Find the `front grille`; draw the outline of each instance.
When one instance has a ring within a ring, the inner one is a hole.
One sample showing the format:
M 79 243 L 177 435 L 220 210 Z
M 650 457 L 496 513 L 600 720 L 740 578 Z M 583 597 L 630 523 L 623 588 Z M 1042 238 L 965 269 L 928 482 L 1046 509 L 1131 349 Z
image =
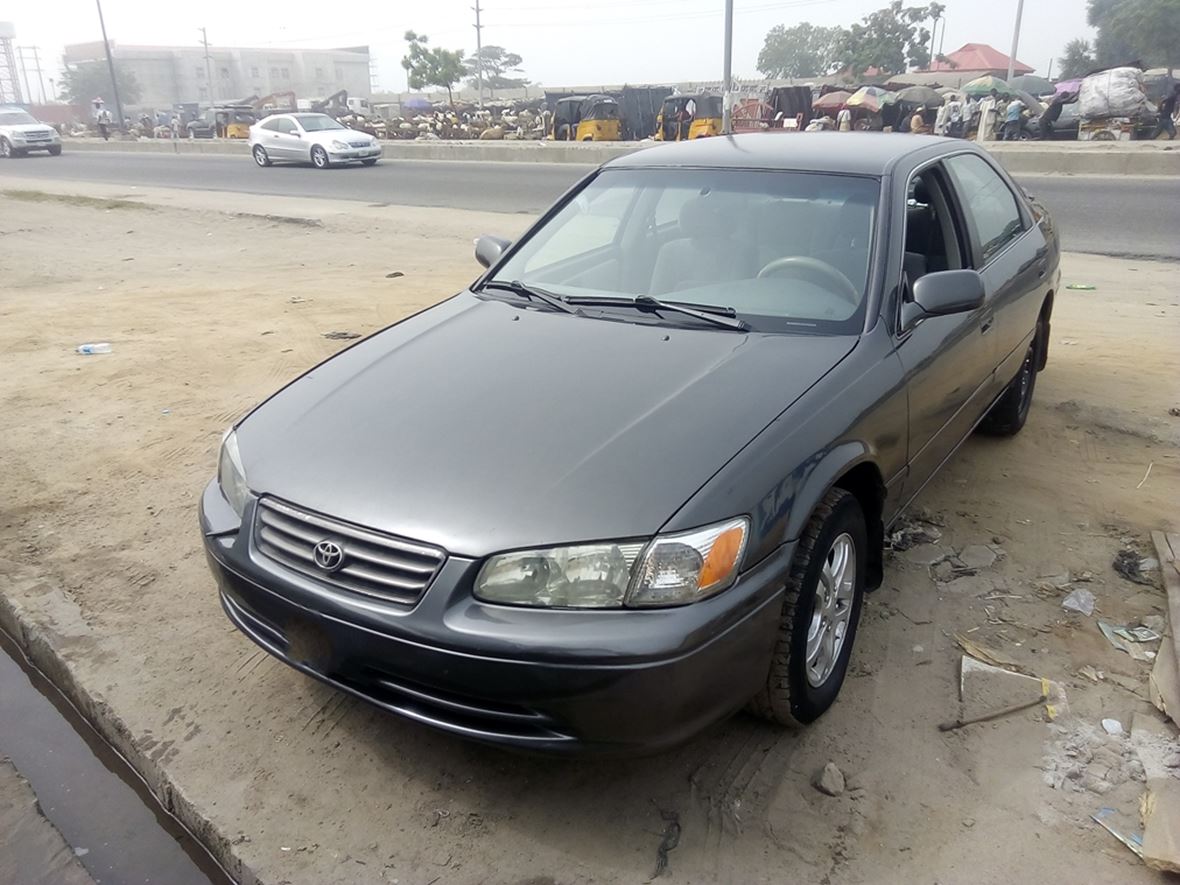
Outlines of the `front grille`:
M 256 509 L 255 526 L 255 545 L 262 554 L 286 567 L 334 588 L 361 595 L 408 605 L 416 603 L 444 564 L 446 553 L 441 549 L 369 530 L 302 509 L 274 498 L 267 497 L 260 500 Z M 343 552 L 341 563 L 334 571 L 316 565 L 315 547 L 323 541 L 334 542 Z
M 366 148 L 370 146 L 370 143 L 366 141 L 355 141 L 349 143 L 352 148 Z
M 25 135 L 26 141 L 50 141 L 52 138 L 52 132 L 30 132 Z

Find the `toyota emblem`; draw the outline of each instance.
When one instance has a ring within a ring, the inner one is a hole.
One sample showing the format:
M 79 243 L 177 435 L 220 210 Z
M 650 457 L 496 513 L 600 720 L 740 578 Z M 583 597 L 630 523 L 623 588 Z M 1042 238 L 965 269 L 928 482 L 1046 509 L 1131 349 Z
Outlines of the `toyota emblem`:
M 313 553 L 313 558 L 317 567 L 326 572 L 335 572 L 343 565 L 344 557 L 344 552 L 341 546 L 334 541 L 326 539 L 316 544 Z

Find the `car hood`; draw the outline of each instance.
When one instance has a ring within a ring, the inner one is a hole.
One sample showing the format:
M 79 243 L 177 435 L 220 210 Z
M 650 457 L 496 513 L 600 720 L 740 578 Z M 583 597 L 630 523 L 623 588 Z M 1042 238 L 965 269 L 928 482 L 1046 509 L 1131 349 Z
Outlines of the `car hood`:
M 373 141 L 373 137 L 367 133 L 350 129 L 343 130 L 326 130 L 304 133 L 304 140 L 314 144 L 318 144 L 327 147 L 334 141 L 353 142 L 363 142 L 367 144 Z
M 0 130 L 9 133 L 18 133 L 26 135 L 33 134 L 56 134 L 56 132 L 52 127 L 39 123 L 28 123 L 24 124 L 0 125 Z
M 855 336 L 768 335 L 580 317 L 462 294 L 354 345 L 307 373 L 257 408 L 238 426 L 238 440 L 248 484 L 257 494 L 271 494 L 308 509 L 474 557 L 520 547 L 653 535 L 718 469 L 853 348 Z

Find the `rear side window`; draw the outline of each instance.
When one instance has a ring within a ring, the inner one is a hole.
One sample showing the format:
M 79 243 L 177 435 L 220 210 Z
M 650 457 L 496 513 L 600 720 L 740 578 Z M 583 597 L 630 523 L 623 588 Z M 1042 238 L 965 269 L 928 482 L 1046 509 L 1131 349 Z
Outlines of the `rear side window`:
M 262 125 L 262 128 L 271 131 L 281 131 L 279 124 L 280 124 L 281 120 L 276 118 L 265 121 Z
M 1023 232 L 1023 223 L 1016 197 L 1003 179 L 982 158 L 972 155 L 959 155 L 945 161 L 964 209 L 972 222 L 983 265 Z

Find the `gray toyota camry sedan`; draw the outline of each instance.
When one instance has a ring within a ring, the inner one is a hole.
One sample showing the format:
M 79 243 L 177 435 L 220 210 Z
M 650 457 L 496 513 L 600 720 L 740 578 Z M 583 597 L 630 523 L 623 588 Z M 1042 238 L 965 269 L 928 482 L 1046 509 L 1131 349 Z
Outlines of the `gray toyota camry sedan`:
M 743 707 L 783 724 L 808 723 L 832 706 L 846 674 L 864 594 L 881 584 L 884 531 L 975 429 L 1008 436 L 1022 429 L 1047 352 L 1060 249 L 1051 220 L 986 153 L 963 141 L 917 136 L 824 133 L 717 138 L 652 148 L 609 162 L 572 188 L 515 243 L 485 235 L 475 249 L 487 271 L 467 289 L 348 348 L 275 393 L 225 434 L 217 475 L 202 495 L 200 523 L 224 610 L 242 633 L 307 675 L 425 725 L 493 744 L 557 753 L 645 751 L 676 744 Z

